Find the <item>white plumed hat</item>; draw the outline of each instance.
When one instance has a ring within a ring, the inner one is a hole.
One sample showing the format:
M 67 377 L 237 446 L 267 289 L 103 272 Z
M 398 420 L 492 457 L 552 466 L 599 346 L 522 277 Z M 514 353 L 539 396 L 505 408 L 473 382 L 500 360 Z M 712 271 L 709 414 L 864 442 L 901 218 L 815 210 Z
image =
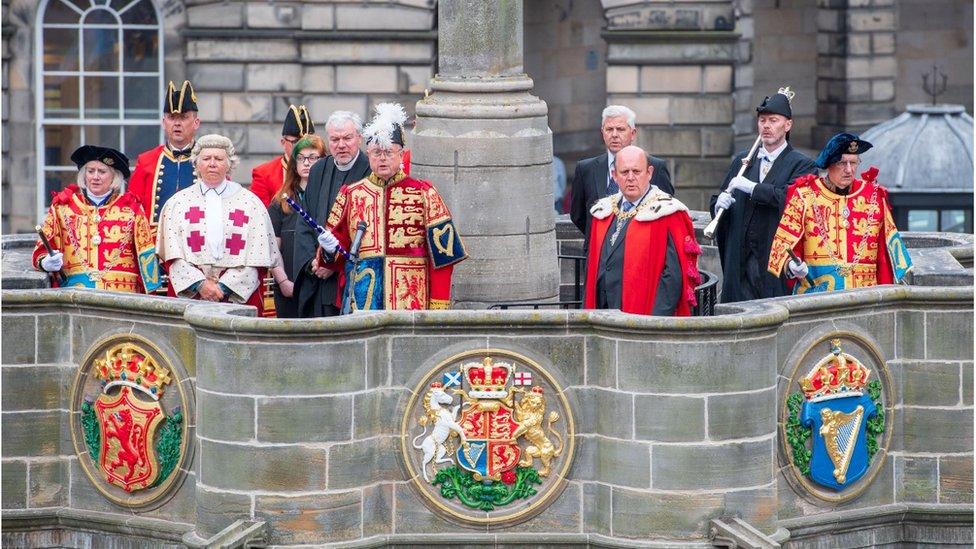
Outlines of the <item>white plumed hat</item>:
M 403 132 L 403 126 L 407 118 L 406 112 L 399 103 L 380 103 L 375 106 L 375 115 L 363 131 L 363 136 L 368 144 L 375 144 L 382 148 L 390 148 L 394 143 L 404 147 Z

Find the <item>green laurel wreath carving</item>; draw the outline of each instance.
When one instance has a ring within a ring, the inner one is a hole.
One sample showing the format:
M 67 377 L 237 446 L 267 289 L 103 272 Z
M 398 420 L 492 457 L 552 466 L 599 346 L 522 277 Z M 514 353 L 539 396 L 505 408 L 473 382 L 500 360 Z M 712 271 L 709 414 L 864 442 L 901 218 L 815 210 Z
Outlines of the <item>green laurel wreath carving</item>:
M 82 413 L 81 420 L 86 446 L 93 461 L 98 462 L 100 450 L 101 434 L 93 404 L 92 402 L 84 401 L 81 406 Z
M 472 473 L 454 465 L 447 468 L 439 470 L 434 478 L 433 485 L 440 485 L 440 495 L 448 499 L 457 498 L 462 504 L 468 507 L 485 511 L 490 511 L 499 506 L 507 505 L 516 499 L 526 498 L 537 493 L 531 484 L 542 484 L 541 479 L 537 471 L 530 467 L 519 467 L 515 468 L 516 478 L 515 483 L 508 485 L 502 482 L 484 481 L 475 480 Z
M 181 410 L 177 409 L 172 414 L 168 415 L 161 428 L 155 448 L 159 461 L 160 473 L 150 488 L 156 487 L 166 480 L 175 467 L 180 455 L 180 446 L 182 435 L 183 414 Z
M 871 461 L 879 448 L 877 437 L 884 432 L 885 422 L 885 414 L 881 399 L 882 387 L 879 380 L 875 380 L 868 383 L 867 387 L 868 393 L 876 408 L 876 415 L 868 419 L 866 427 L 867 435 L 867 442 L 868 460 Z
M 805 399 L 801 392 L 793 392 L 787 399 L 788 416 L 785 430 L 787 441 L 792 450 L 794 464 L 799 470 L 803 476 L 808 476 L 810 472 L 810 462 L 813 452 L 806 446 L 812 435 L 812 429 L 802 425 L 799 419 L 800 409 Z
M 807 448 L 807 441 L 812 437 L 812 429 L 801 425 L 799 419 L 800 409 L 804 401 L 803 396 L 800 392 L 794 392 L 787 399 L 788 416 L 786 427 L 786 439 L 792 450 L 794 464 L 804 476 L 809 475 L 812 451 Z M 868 420 L 866 426 L 868 461 L 870 462 L 879 449 L 878 436 L 883 434 L 885 426 L 885 411 L 881 400 L 882 388 L 880 380 L 873 380 L 867 386 L 867 391 L 876 408 L 876 414 Z

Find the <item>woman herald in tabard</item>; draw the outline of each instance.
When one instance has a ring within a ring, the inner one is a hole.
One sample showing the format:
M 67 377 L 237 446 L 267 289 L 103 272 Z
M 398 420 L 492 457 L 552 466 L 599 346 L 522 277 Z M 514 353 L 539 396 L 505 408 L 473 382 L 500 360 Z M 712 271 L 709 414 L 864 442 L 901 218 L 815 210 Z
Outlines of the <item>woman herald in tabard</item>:
M 160 216 L 157 238 L 158 255 L 168 270 L 170 282 L 169 294 L 215 302 L 222 301 L 252 304 L 262 311 L 261 282 L 265 270 L 271 267 L 278 277 L 285 277 L 267 210 L 255 195 L 228 177 L 238 162 L 233 144 L 227 137 L 211 134 L 202 137 L 196 142 L 191 157 L 197 178 L 192 186 L 177 193 L 166 203 Z
M 129 175 L 128 158 L 118 150 L 86 144 L 74 151 L 70 158 L 79 168 L 77 182 L 54 194 L 51 206 L 40 230 L 42 237 L 35 247 L 32 263 L 36 269 L 55 274 L 53 285 L 64 287 L 73 286 L 127 292 L 153 292 L 160 286 L 160 273 L 148 220 L 138 199 L 131 193 L 120 191 L 121 184 Z
M 297 141 L 293 147 L 282 187 L 274 196 L 268 208 L 269 213 L 282 257 L 286 279 L 278 283 L 279 288 L 275 292 L 276 311 L 279 318 L 298 318 L 297 301 L 292 297 L 295 275 L 293 268 L 294 243 L 296 223 L 302 222 L 301 218 L 285 201 L 289 198 L 299 204 L 302 208 L 306 208 L 305 194 L 312 166 L 318 161 L 326 156 L 325 145 L 322 139 L 314 134 L 309 134 Z

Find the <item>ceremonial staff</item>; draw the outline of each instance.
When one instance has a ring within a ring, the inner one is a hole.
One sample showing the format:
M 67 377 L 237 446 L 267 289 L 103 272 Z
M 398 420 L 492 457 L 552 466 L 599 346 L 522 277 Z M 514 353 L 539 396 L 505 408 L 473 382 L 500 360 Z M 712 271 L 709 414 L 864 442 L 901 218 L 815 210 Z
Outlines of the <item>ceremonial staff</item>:
M 341 254 L 351 265 L 350 278 L 354 278 L 359 259 L 358 254 L 362 239 L 368 224 L 366 221 L 360 221 L 357 225 L 357 231 L 351 245 L 351 250 L 347 251 L 341 245 L 337 244 L 337 252 Z M 285 197 L 286 202 L 295 210 L 310 227 L 320 234 L 327 230 L 316 222 L 299 204 L 289 197 Z M 342 304 L 341 314 L 350 314 L 352 311 L 352 304 L 354 301 L 354 287 L 353 280 L 346 280 L 346 289 Z
M 355 292 L 354 283 L 359 261 L 358 254 L 365 231 L 368 225 L 367 221 L 359 221 L 357 224 L 357 230 L 351 245 L 347 256 L 347 260 L 350 264 L 349 277 L 346 281 L 346 290 L 342 305 L 341 314 L 345 315 L 352 313 L 352 306 L 355 301 L 354 290 Z
M 299 204 L 289 197 L 285 197 L 286 202 L 299 214 L 306 223 L 308 225 L 319 234 L 323 233 L 327 229 L 316 222 Z M 337 252 L 341 254 L 345 259 L 350 260 L 350 253 L 340 245 L 337 245 Z
M 757 138 L 747 154 L 742 160 L 742 165 L 736 177 L 744 174 L 753 161 L 758 149 L 762 142 L 762 138 L 760 134 Z M 725 211 L 725 208 L 719 208 L 714 218 L 706 227 L 703 232 L 704 236 L 714 240 L 714 234 Z
M 40 238 L 41 241 L 47 252 L 48 256 L 53 255 L 55 251 L 44 234 L 40 225 L 36 225 L 35 230 Z M 60 284 L 64 284 L 66 281 L 66 277 L 63 272 L 63 270 L 59 270 L 57 273 Z
M 796 262 L 797 265 L 799 265 L 803 262 L 797 257 L 792 249 L 787 249 L 787 252 L 792 261 Z M 815 289 L 816 286 L 813 278 L 808 271 L 805 278 L 811 288 L 811 289 Z

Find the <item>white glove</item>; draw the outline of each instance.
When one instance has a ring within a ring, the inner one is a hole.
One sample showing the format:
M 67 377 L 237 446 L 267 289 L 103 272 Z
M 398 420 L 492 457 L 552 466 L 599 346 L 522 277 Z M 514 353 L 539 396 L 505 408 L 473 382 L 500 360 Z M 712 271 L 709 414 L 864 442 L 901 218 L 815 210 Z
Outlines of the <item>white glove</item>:
M 63 256 L 62 252 L 55 250 L 53 254 L 43 257 L 40 262 L 42 269 L 48 272 L 57 272 L 61 270 L 63 266 Z
M 326 230 L 318 235 L 317 240 L 320 246 L 329 254 L 334 254 L 339 245 L 339 241 L 330 230 Z
M 728 209 L 737 201 L 731 196 L 730 192 L 724 191 L 718 195 L 715 205 L 716 211 L 716 214 L 719 209 Z
M 795 261 L 791 260 L 788 263 L 788 269 L 790 273 L 792 278 L 798 279 L 802 279 L 806 277 L 808 273 L 808 267 L 806 263 L 801 261 L 797 264 Z
M 739 190 L 751 196 L 752 193 L 757 183 L 754 182 L 742 176 L 737 176 L 731 180 L 727 190 L 730 194 L 734 190 Z

